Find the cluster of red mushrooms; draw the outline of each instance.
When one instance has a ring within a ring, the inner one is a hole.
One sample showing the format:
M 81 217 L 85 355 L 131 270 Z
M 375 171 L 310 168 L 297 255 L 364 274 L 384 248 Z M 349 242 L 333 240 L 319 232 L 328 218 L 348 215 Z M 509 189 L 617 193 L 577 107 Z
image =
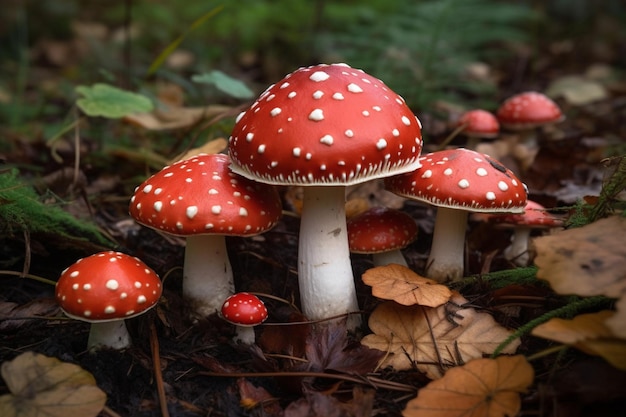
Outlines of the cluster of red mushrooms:
M 344 64 L 322 64 L 296 70 L 265 90 L 248 109 L 237 117 L 229 142 L 228 154 L 200 154 L 164 167 L 137 187 L 130 201 L 130 215 L 141 225 L 186 239 L 183 273 L 182 294 L 190 306 L 196 319 L 216 313 L 236 326 L 236 340 L 248 344 L 255 343 L 252 326 L 262 323 L 269 315 L 262 301 L 252 293 L 237 293 L 225 242 L 225 236 L 253 236 L 270 230 L 280 219 L 283 211 L 277 186 L 302 186 L 304 190 L 298 246 L 298 283 L 302 311 L 311 321 L 346 316 L 348 330 L 360 325 L 357 299 L 350 253 L 373 253 L 376 266 L 392 263 L 407 264 L 400 251 L 417 237 L 416 221 L 404 213 L 385 208 L 375 208 L 348 222 L 345 211 L 345 187 L 382 178 L 388 191 L 438 207 L 434 235 L 426 275 L 443 283 L 463 277 L 464 239 L 469 212 L 491 214 L 501 223 L 522 215 L 528 202 L 526 187 L 512 171 L 487 155 L 465 148 L 443 150 L 422 155 L 421 123 L 404 101 L 380 80 Z M 160 278 L 138 258 L 117 252 L 103 252 L 82 259 L 64 270 L 56 285 L 56 299 L 67 316 L 92 323 L 88 346 L 92 350 L 104 347 L 123 349 L 131 344 L 123 319 L 134 317 L 157 305 L 162 289 Z M 497 117 L 510 126 L 536 126 L 538 122 L 520 122 L 526 115 L 541 118 L 523 97 L 508 100 Z M 468 117 L 466 135 L 475 134 L 474 117 Z M 491 135 L 497 134 L 498 128 L 488 126 Z

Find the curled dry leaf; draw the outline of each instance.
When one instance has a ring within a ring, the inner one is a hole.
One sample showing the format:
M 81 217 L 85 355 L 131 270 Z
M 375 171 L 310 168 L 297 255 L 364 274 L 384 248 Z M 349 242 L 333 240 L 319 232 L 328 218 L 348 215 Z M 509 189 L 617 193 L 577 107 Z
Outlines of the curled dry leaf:
M 626 291 L 626 246 L 623 239 L 626 234 L 626 217 L 612 216 L 579 228 L 566 230 L 553 235 L 536 238 L 534 242 L 537 253 L 535 261 L 538 268 L 537 277 L 548 281 L 553 289 L 560 294 L 574 294 L 585 296 L 604 295 L 610 297 L 621 297 Z
M 475 359 L 462 366 L 449 370 L 442 378 L 432 382 L 420 389 L 416 398 L 408 402 L 402 413 L 404 417 L 500 417 L 517 415 L 521 405 L 520 394 L 525 392 L 532 383 L 534 376 L 534 370 L 522 355 L 514 356 L 501 356 L 495 359 Z
M 438 378 L 449 368 L 493 352 L 500 343 L 510 336 L 511 332 L 497 323 L 490 314 L 477 311 L 471 307 L 462 307 L 467 301 L 459 293 L 454 293 L 449 303 L 435 308 L 420 306 L 403 306 L 393 302 L 386 302 L 376 307 L 369 320 L 369 326 L 373 333 L 365 336 L 361 342 L 365 346 L 387 352 L 379 366 L 391 366 L 397 370 L 405 370 L 415 367 L 432 379 Z M 502 353 L 514 353 L 520 343 L 519 339 L 508 345 Z
M 377 297 L 383 299 L 392 300 L 400 304 L 408 306 L 417 304 L 432 307 L 436 307 L 444 304 L 449 301 L 452 294 L 451 290 L 447 286 L 439 284 L 434 280 L 420 276 L 407 267 L 395 264 L 385 265 L 370 269 L 363 274 L 362 279 L 364 283 L 372 287 L 372 294 Z
M 203 120 L 207 120 L 228 114 L 233 110 L 230 106 L 216 105 L 211 105 L 204 107 L 181 107 L 171 106 L 164 110 L 160 109 L 149 113 L 136 113 L 125 115 L 124 121 L 144 128 L 150 130 L 160 131 L 187 128 L 195 125 Z
M 4 417 L 34 417 L 43 415 L 53 417 L 79 416 L 83 417 L 96 416 L 104 407 L 106 400 L 106 394 L 98 388 L 92 375 L 75 364 L 65 363 L 57 359 L 32 352 L 25 352 L 11 361 L 3 363 L 0 372 L 11 394 L 0 396 L 0 415 Z
M 220 153 L 226 149 L 228 145 L 227 139 L 222 138 L 216 138 L 207 142 L 201 146 L 196 148 L 191 149 L 179 156 L 174 159 L 169 163 L 174 163 L 178 161 L 185 160 L 197 155 L 202 154 L 215 154 Z
M 626 370 L 626 340 L 616 337 L 607 324 L 616 314 L 612 311 L 604 310 L 599 312 L 579 315 L 570 320 L 555 318 L 534 328 L 532 334 L 546 339 L 569 345 L 589 354 L 599 356 L 603 358 L 612 365 L 619 369 Z

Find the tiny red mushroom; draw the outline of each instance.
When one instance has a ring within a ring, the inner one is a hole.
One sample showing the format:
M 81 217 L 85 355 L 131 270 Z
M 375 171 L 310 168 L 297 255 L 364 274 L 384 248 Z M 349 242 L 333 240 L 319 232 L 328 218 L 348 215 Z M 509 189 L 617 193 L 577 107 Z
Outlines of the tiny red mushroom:
M 191 309 L 195 315 L 202 317 L 218 312 L 224 299 L 234 293 L 234 281 L 224 236 L 250 236 L 262 233 L 272 228 L 281 217 L 282 209 L 280 198 L 275 187 L 252 181 L 230 171 L 230 161 L 227 155 L 217 154 L 211 155 L 201 154 L 168 166 L 149 178 L 136 189 L 130 204 L 130 214 L 139 223 L 157 230 L 186 238 L 186 243 L 183 276 L 183 297 L 190 302 Z
M 379 266 L 387 265 L 392 263 L 407 266 L 406 260 L 401 251 L 417 238 L 418 228 L 413 218 L 404 212 L 386 207 L 374 207 L 349 219 L 347 223 L 348 236 L 351 253 L 371 254 L 374 265 Z
M 523 212 L 527 197 L 526 187 L 513 173 L 499 162 L 487 155 L 463 148 L 432 152 L 419 158 L 423 167 L 411 173 L 395 176 L 384 180 L 387 189 L 401 196 L 437 206 L 437 212 L 432 244 L 425 275 L 440 282 L 461 279 L 464 271 L 464 246 L 468 212 L 509 213 L 519 213 Z
M 481 139 L 493 139 L 497 137 L 499 133 L 500 127 L 498 120 L 494 114 L 488 111 L 481 109 L 475 109 L 464 112 L 456 122 L 456 126 L 461 129 L 461 133 L 468 137 L 468 140 L 465 148 L 471 149 L 475 149 Z
M 162 293 L 161 281 L 155 272 L 137 258 L 119 252 L 105 251 L 83 258 L 64 270 L 56 283 L 55 296 L 57 302 L 65 314 L 72 318 L 91 323 L 88 345 L 89 350 L 95 350 L 103 347 L 122 349 L 130 346 L 130 338 L 124 320 L 144 313 L 156 305 Z
M 528 200 L 523 213 L 517 214 L 492 214 L 478 217 L 498 227 L 513 229 L 510 245 L 504 251 L 504 255 L 506 259 L 519 266 L 527 266 L 530 260 L 529 245 L 530 235 L 532 230 L 562 227 L 564 223 L 562 219 L 548 213 L 545 207 L 534 201 Z
M 235 341 L 250 345 L 255 343 L 255 336 L 254 327 L 264 322 L 268 316 L 268 311 L 262 300 L 253 294 L 245 292 L 241 292 L 232 295 L 225 300 L 221 309 L 221 316 L 227 321 L 236 326 L 236 330 Z
M 418 157 L 422 147 L 420 123 L 402 98 L 387 87 L 381 80 L 344 64 L 322 64 L 297 70 L 264 91 L 248 110 L 239 115 L 229 140 L 229 151 L 233 171 L 256 181 L 280 185 L 302 185 L 304 192 L 299 239 L 298 277 L 303 311 L 310 319 L 322 319 L 357 311 L 358 307 L 347 236 L 345 210 L 345 186 L 414 170 L 419 167 Z M 360 321 L 352 315 L 347 328 L 354 328 Z

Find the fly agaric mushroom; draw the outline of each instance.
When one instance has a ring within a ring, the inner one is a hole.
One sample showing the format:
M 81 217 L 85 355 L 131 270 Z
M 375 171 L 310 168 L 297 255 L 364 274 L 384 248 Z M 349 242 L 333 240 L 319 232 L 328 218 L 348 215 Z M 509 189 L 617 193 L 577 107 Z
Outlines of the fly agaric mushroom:
M 275 187 L 251 181 L 232 172 L 228 169 L 230 162 L 228 156 L 220 154 L 201 154 L 168 166 L 149 178 L 136 189 L 130 204 L 130 215 L 141 224 L 169 234 L 186 237 L 186 243 L 183 273 L 183 297 L 190 302 L 192 312 L 201 317 L 218 312 L 224 299 L 234 293 L 234 282 L 232 270 L 226 247 L 225 236 L 250 236 L 262 233 L 272 228 L 281 217 L 282 211 L 280 198 Z
M 241 292 L 232 295 L 225 300 L 221 308 L 221 315 L 223 319 L 236 326 L 236 333 L 234 341 L 249 345 L 255 344 L 255 336 L 254 327 L 264 322 L 268 316 L 268 311 L 263 302 L 255 295 L 245 292 Z
M 479 109 L 474 109 L 463 113 L 456 123 L 457 128 L 468 138 L 465 148 L 475 150 L 481 139 L 493 139 L 497 137 L 499 133 L 500 127 L 498 120 L 494 114 L 485 110 Z
M 381 81 L 359 70 L 344 64 L 321 65 L 297 69 L 263 92 L 250 108 L 238 116 L 229 143 L 232 171 L 257 181 L 279 185 L 302 185 L 304 192 L 299 239 L 298 277 L 303 311 L 310 319 L 322 319 L 355 311 L 358 307 L 347 238 L 345 210 L 345 186 L 414 170 L 419 167 L 418 157 L 422 147 L 420 123 L 402 98 L 391 90 Z M 347 328 L 357 327 L 359 319 L 352 316 Z
M 161 282 L 157 274 L 139 259 L 119 252 L 105 251 L 83 258 L 64 270 L 56 283 L 55 296 L 57 302 L 65 314 L 74 319 L 91 323 L 87 349 L 91 351 L 101 348 L 124 349 L 131 345 L 131 341 L 124 320 L 141 315 L 156 305 L 162 293 Z
M 521 162 L 522 168 L 526 168 L 531 165 L 538 150 L 536 136 L 532 134 L 535 130 L 544 126 L 556 124 L 562 122 L 565 118 L 560 108 L 555 102 L 545 95 L 541 93 L 533 91 L 528 91 L 511 96 L 501 104 L 497 110 L 496 115 L 502 127 L 509 130 L 519 132 L 519 137 L 512 149 L 512 154 Z
M 437 211 L 433 239 L 426 270 L 426 276 L 441 282 L 461 279 L 464 271 L 464 243 L 468 212 L 509 213 L 519 213 L 523 212 L 527 197 L 526 187 L 513 173 L 499 162 L 487 155 L 463 148 L 432 152 L 420 157 L 422 167 L 414 172 L 387 178 L 385 184 L 388 190 L 405 197 L 437 206 Z
M 414 241 L 417 236 L 418 228 L 413 218 L 404 212 L 384 207 L 374 207 L 349 219 L 347 223 L 348 238 L 351 253 L 371 254 L 374 266 L 382 266 L 394 263 L 404 266 L 408 266 L 401 250 Z
M 532 230 L 562 227 L 564 224 L 563 220 L 548 213 L 545 207 L 534 201 L 528 199 L 523 213 L 517 214 L 494 214 L 479 216 L 478 218 L 496 226 L 496 227 L 513 229 L 513 233 L 511 237 L 511 243 L 504 251 L 504 258 L 518 266 L 527 266 L 530 260 L 529 245 L 530 235 Z

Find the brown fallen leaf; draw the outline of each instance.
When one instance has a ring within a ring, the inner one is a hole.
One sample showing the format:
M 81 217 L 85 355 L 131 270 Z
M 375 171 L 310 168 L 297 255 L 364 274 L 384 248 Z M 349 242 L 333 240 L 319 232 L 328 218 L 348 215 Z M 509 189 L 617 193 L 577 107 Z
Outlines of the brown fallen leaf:
M 538 268 L 537 277 L 548 281 L 553 289 L 560 294 L 576 294 L 582 296 L 604 295 L 610 297 L 620 298 L 626 291 L 626 246 L 623 239 L 626 234 L 626 218 L 618 216 L 612 216 L 579 228 L 562 231 L 549 236 L 538 237 L 533 241 L 537 252 L 535 263 Z
M 396 264 L 390 264 L 369 269 L 362 276 L 362 281 L 366 284 L 372 287 L 372 294 L 377 297 L 382 299 L 391 300 L 403 305 L 412 305 L 417 304 L 432 307 L 436 307 L 444 304 L 449 301 L 452 291 L 446 286 L 440 284 L 436 281 L 419 275 L 407 267 Z
M 25 352 L 11 361 L 2 363 L 0 371 L 5 382 L 11 393 L 0 396 L 0 415 L 4 417 L 37 417 L 43 415 L 53 417 L 79 416 L 83 417 L 96 416 L 104 407 L 106 400 L 106 394 L 96 386 L 95 378 L 88 372 L 76 365 L 62 362 L 58 359 L 31 352 Z
M 626 339 L 626 296 L 622 296 L 615 304 L 616 311 L 614 315 L 606 320 L 606 324 L 611 330 L 613 334 L 622 339 Z
M 125 116 L 123 120 L 132 124 L 151 130 L 161 131 L 178 129 L 190 127 L 202 121 L 227 114 L 233 110 L 231 106 L 215 105 L 210 105 L 205 107 L 179 107 L 173 106 L 151 112 L 133 114 Z
M 262 387 L 258 387 L 254 385 L 245 378 L 237 378 L 237 386 L 239 390 L 240 399 L 240 403 L 243 408 L 247 410 L 258 408 L 262 409 L 262 414 L 265 416 L 278 416 L 282 415 L 282 408 L 281 408 L 277 398 L 273 397 L 269 392 Z
M 514 416 L 519 412 L 521 404 L 520 394 L 525 392 L 532 383 L 534 376 L 534 370 L 522 355 L 515 356 L 501 356 L 494 359 L 475 359 L 462 366 L 450 370 L 440 379 L 431 382 L 426 386 L 420 389 L 416 398 L 408 402 L 402 414 L 405 417 L 495 417 Z
M 354 387 L 352 394 L 352 400 L 345 402 L 339 401 L 338 399 L 326 393 L 319 392 L 309 389 L 305 390 L 305 396 L 296 401 L 292 402 L 285 410 L 284 417 L 369 417 L 373 415 L 374 390 L 365 390 L 359 387 Z
M 605 310 L 599 312 L 579 315 L 570 320 L 554 318 L 538 326 L 531 331 L 532 335 L 572 346 L 586 353 L 604 358 L 609 363 L 619 369 L 626 370 L 626 340 L 616 337 L 606 323 L 616 314 L 612 311 Z
M 223 138 L 215 138 L 196 148 L 191 149 L 184 153 L 174 158 L 170 163 L 173 163 L 177 161 L 184 160 L 188 159 L 199 154 L 215 154 L 219 153 L 223 151 L 227 148 L 228 144 L 227 140 Z
M 415 368 L 423 372 L 431 379 L 439 378 L 449 368 L 493 352 L 500 343 L 510 336 L 511 332 L 497 323 L 490 314 L 478 311 L 469 307 L 463 307 L 467 300 L 455 292 L 449 303 L 435 308 L 420 306 L 403 306 L 393 302 L 386 302 L 378 306 L 369 318 L 369 326 L 373 333 L 365 336 L 360 343 L 387 353 L 379 366 L 391 366 L 398 371 Z M 513 354 L 521 342 L 517 339 L 506 347 L 502 353 Z
M 39 316 L 52 316 L 59 311 L 58 303 L 52 298 L 40 298 L 28 303 L 21 305 L 12 302 L 0 301 L 0 331 L 14 330 L 30 323 Z

